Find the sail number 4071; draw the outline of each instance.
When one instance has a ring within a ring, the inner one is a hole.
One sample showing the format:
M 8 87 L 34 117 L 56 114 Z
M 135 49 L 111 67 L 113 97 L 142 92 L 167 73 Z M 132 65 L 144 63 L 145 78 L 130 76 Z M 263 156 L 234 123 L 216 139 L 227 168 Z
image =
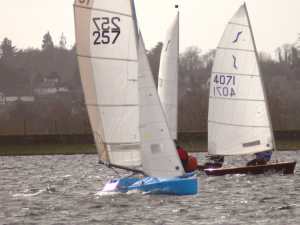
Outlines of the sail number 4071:
M 121 33 L 121 30 L 119 24 L 121 20 L 119 17 L 95 17 L 91 20 L 93 20 L 94 27 L 95 29 L 92 34 L 93 34 L 94 39 L 93 44 L 95 45 L 99 45 L 103 44 L 106 45 L 111 44 L 115 44 L 119 37 Z
M 235 88 L 236 82 L 235 76 L 231 75 L 222 75 L 216 74 L 213 79 L 213 84 L 214 82 L 213 88 L 213 92 L 214 96 L 221 97 L 234 97 L 236 94 Z

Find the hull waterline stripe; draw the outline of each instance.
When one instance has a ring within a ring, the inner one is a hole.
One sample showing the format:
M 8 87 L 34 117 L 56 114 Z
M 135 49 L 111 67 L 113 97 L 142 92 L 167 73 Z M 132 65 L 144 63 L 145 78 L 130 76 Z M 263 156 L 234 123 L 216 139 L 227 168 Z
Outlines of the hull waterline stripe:
M 93 56 L 81 55 L 77 54 L 78 57 L 86 58 L 97 59 L 104 60 L 119 61 L 134 62 L 138 62 L 138 60 L 134 59 L 117 58 L 99 57 Z
M 217 99 L 231 101 L 241 101 L 256 102 L 264 102 L 264 100 L 262 99 L 254 99 L 238 98 L 227 98 L 219 97 L 211 96 L 208 98 L 213 99 Z
M 85 6 L 77 5 L 75 3 L 74 7 L 76 8 L 89 9 L 87 10 L 97 11 L 104 12 L 112 14 L 120 15 L 128 17 L 132 17 L 132 15 L 118 12 L 107 10 L 98 8 L 94 8 Z
M 224 125 L 236 127 L 243 127 L 258 128 L 271 128 L 268 126 L 258 126 L 248 125 L 236 124 L 228 123 L 220 122 L 216 121 L 208 120 L 209 123 L 219 124 L 220 125 Z

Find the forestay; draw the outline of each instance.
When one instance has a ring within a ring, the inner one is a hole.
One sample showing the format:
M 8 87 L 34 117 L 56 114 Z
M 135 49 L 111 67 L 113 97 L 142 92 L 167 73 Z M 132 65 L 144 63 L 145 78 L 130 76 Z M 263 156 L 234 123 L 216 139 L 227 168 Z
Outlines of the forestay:
M 171 133 L 171 136 L 174 140 L 177 139 L 177 125 L 178 103 L 178 66 L 179 44 L 179 13 L 177 13 L 176 17 L 167 31 L 167 34 L 163 46 L 161 54 L 160 66 L 159 70 L 158 91 L 159 96 L 165 113 L 166 114 L 168 126 Z
M 261 75 L 259 68 L 256 49 L 250 23 L 247 12 L 246 6 L 243 4 L 237 12 L 229 22 L 217 49 L 211 76 L 210 85 L 209 111 L 208 122 L 208 148 L 209 154 L 225 155 L 248 154 L 273 149 L 274 145 L 273 135 L 266 102 Z
M 85 96 L 85 99 L 94 136 L 98 151 L 102 160 L 108 160 L 112 163 L 125 166 L 136 166 L 141 164 L 140 153 L 138 123 L 138 104 L 137 81 L 138 66 L 137 57 L 137 39 L 135 23 L 134 6 L 132 0 L 76 0 L 74 5 L 75 11 L 75 19 L 77 50 L 81 78 Z
M 146 54 L 144 44 L 140 34 L 139 51 L 139 93 L 140 115 L 140 132 L 141 136 L 142 158 L 143 170 L 149 175 L 155 177 L 176 177 L 184 174 L 184 171 L 173 141 L 171 138 L 164 113 L 158 96 L 152 74 Z

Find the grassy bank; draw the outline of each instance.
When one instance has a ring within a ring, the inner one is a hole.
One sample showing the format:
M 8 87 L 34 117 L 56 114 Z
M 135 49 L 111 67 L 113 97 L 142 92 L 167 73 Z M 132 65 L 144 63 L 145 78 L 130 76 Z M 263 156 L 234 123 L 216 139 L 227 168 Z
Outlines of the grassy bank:
M 96 154 L 96 149 L 93 143 L 93 137 L 89 134 L 84 135 L 43 135 L 21 136 L 0 136 L 0 156 L 9 155 L 38 155 L 61 154 Z M 181 132 L 179 135 L 179 144 L 189 151 L 192 152 L 207 152 L 207 134 L 198 132 L 189 133 L 185 132 Z M 276 145 L 278 150 L 300 150 L 300 131 L 285 131 L 283 132 L 275 132 Z
M 12 155 L 10 156 L 23 155 L 41 155 L 62 154 L 68 155 L 73 154 L 96 154 L 96 147 L 92 144 L 44 144 L 18 145 L 6 144 L 4 145 L 0 145 L 0 156 L 5 156 Z M 206 140 L 196 139 L 194 140 L 180 140 L 179 143 L 181 145 L 186 149 L 191 152 L 200 152 L 207 151 L 207 145 Z M 300 150 L 300 140 L 281 140 L 276 142 L 278 150 Z
M 96 149 L 94 145 L 92 144 L 50 144 L 28 145 L 14 145 L 8 144 L 10 145 L 0 145 L 0 156 L 5 156 L 12 155 L 10 156 L 23 155 L 43 155 L 60 154 L 64 154 L 68 155 L 73 154 L 94 154 L 96 153 Z

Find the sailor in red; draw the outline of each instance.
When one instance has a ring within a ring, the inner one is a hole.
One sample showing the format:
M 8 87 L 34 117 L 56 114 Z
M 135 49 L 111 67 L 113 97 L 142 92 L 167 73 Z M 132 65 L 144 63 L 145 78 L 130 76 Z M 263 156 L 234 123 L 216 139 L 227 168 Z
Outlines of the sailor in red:
M 176 144 L 178 154 L 184 168 L 185 172 L 192 172 L 196 170 L 197 168 L 197 159 L 195 157 L 191 156 L 188 155 L 187 151 L 182 148 L 181 146 L 177 145 Z

